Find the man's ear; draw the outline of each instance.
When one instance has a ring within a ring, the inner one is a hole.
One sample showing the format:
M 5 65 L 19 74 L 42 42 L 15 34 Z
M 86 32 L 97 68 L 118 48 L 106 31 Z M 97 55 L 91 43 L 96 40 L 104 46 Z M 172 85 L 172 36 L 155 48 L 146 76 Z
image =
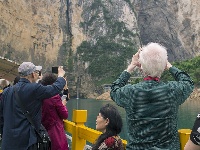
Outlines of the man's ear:
M 34 78 L 34 73 L 31 73 L 31 77 Z

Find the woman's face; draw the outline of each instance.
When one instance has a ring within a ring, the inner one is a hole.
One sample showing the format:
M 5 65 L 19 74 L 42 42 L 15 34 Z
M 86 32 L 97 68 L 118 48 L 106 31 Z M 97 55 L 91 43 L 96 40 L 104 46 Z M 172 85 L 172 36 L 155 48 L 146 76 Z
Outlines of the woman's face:
M 109 121 L 108 117 L 107 119 L 104 119 L 104 118 L 101 114 L 100 112 L 98 116 L 97 115 L 96 124 L 96 130 L 100 131 L 104 133 L 106 130 L 106 126 L 108 125 Z

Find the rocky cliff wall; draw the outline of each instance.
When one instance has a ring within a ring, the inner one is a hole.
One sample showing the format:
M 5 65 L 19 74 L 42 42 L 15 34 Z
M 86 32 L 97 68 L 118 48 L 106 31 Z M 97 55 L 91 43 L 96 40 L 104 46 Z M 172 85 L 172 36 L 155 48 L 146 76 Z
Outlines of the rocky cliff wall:
M 155 0 L 143 1 L 137 0 L 132 2 L 133 4 L 138 16 L 138 26 L 140 30 L 141 39 L 143 44 L 147 44 L 148 42 L 153 41 L 161 43 L 168 48 L 169 58 L 172 61 L 182 60 L 194 57 L 194 56 L 199 55 L 199 36 L 200 36 L 199 32 L 200 26 L 199 28 L 200 18 L 197 16 L 200 16 L 200 12 L 199 9 L 200 5 L 200 1 L 196 0 L 192 1 L 188 0 Z
M 65 20 L 66 16 L 65 14 L 66 6 L 65 1 L 49 0 L 40 0 L 42 1 L 28 0 L 29 1 L 21 0 L 16 1 L 8 0 L 0 0 L 0 42 L 1 56 L 9 58 L 19 63 L 26 61 L 31 61 L 39 65 L 43 65 L 45 68 L 49 66 L 48 64 L 57 64 L 59 51 L 67 35 L 64 31 L 64 27 L 61 20 Z M 62 15 L 64 10 L 64 16 Z M 65 24 L 66 27 L 66 21 Z
M 50 70 L 50 66 L 63 65 L 67 71 L 71 93 L 72 97 L 76 95 L 77 90 L 80 90 L 81 95 L 85 97 L 92 97 L 101 94 L 102 89 L 101 85 L 112 80 L 105 80 L 106 77 L 110 77 L 118 73 L 125 68 L 130 59 L 132 54 L 136 51 L 139 46 L 147 44 L 149 42 L 157 42 L 161 43 L 168 48 L 169 58 L 172 61 L 184 60 L 199 55 L 200 51 L 199 39 L 200 37 L 200 0 L 150 0 L 146 1 L 142 0 L 68 0 L 43 0 L 39 1 L 33 0 L 0 0 L 0 55 L 20 63 L 23 61 L 31 61 L 38 65 L 42 65 L 45 71 Z M 107 72 L 100 73 L 103 65 Z M 76 53 L 78 48 L 81 53 Z M 87 41 L 84 46 L 83 41 Z M 94 61 L 99 61 L 95 65 Z M 98 73 L 102 75 L 97 77 Z M 111 63 L 113 67 L 109 67 Z

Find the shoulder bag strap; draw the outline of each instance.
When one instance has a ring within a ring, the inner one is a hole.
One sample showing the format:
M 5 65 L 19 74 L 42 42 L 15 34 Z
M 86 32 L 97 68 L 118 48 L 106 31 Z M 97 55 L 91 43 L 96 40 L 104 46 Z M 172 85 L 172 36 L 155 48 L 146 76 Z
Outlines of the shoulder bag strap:
M 21 108 L 24 115 L 30 123 L 38 135 L 40 137 L 41 137 L 39 133 L 35 127 L 34 123 L 33 122 L 32 117 L 30 115 L 29 111 L 25 109 L 25 107 L 24 103 L 20 100 L 19 95 L 18 95 L 16 86 L 14 86 L 14 91 L 15 97 L 17 101 L 17 102 Z

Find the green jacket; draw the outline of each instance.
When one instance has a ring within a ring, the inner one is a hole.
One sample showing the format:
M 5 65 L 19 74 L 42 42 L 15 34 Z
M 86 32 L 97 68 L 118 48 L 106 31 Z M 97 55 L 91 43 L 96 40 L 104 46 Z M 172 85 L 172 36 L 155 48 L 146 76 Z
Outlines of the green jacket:
M 189 75 L 182 71 L 174 67 L 170 67 L 169 71 L 175 79 L 176 81 L 163 82 L 153 81 L 154 80 L 143 81 L 137 84 L 132 85 L 127 83 L 131 75 L 128 72 L 124 71 L 116 81 L 112 84 L 110 93 L 112 100 L 116 102 L 120 106 L 124 108 L 126 112 L 127 127 L 128 133 L 128 143 L 126 149 L 129 150 L 159 150 L 157 149 L 166 150 L 180 150 L 180 144 L 178 135 L 177 120 L 178 109 L 181 104 L 186 100 L 193 91 L 194 85 Z

